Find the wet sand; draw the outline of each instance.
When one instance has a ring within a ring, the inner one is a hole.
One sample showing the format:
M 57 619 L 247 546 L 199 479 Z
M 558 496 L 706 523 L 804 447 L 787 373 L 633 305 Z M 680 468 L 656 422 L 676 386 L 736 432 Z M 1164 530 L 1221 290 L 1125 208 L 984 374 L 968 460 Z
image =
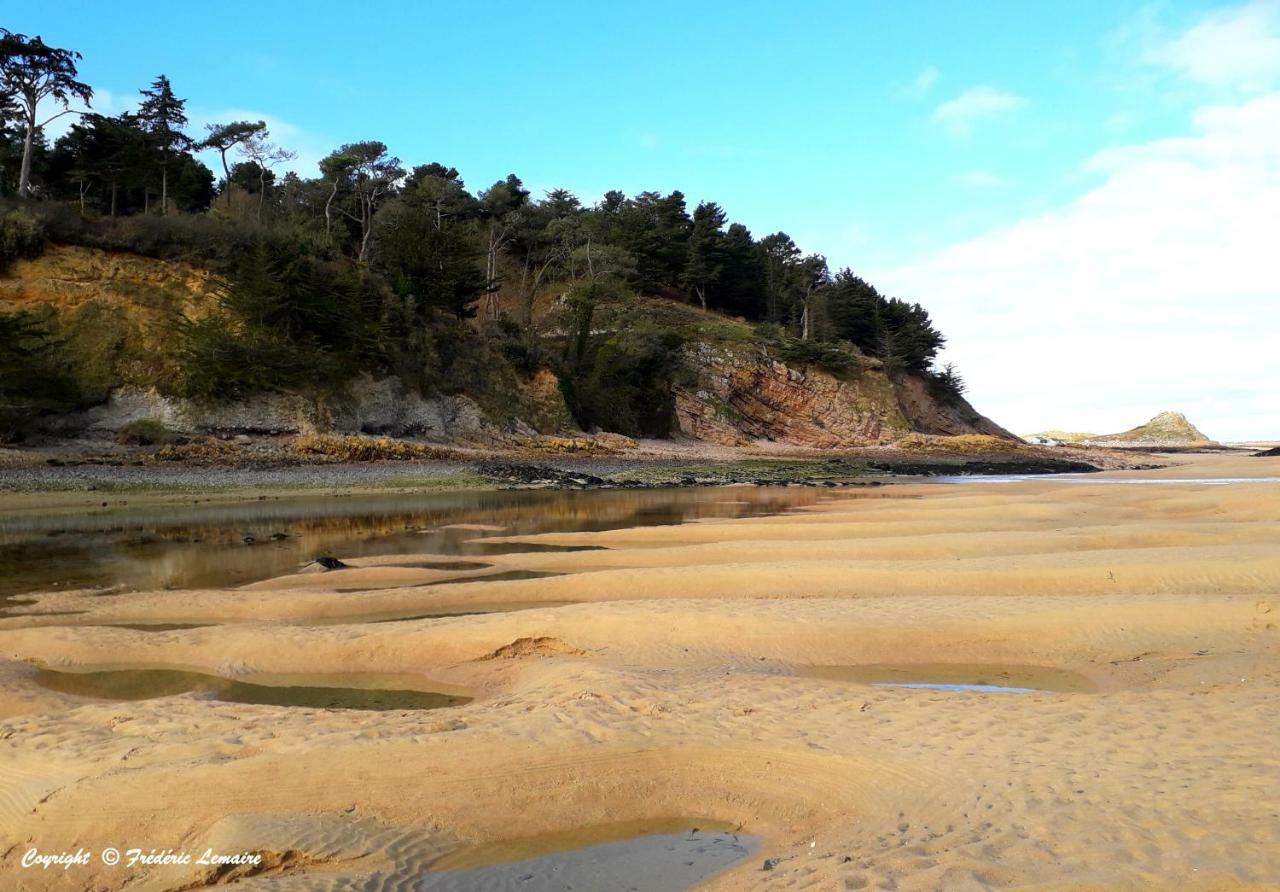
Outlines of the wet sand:
M 483 558 L 497 570 L 560 573 L 544 578 L 491 580 L 433 565 L 439 554 L 384 555 L 335 574 L 303 574 L 229 590 L 38 594 L 0 627 L 0 835 L 14 842 L 0 860 L 2 888 L 174 889 L 211 878 L 208 867 L 78 865 L 67 872 L 20 868 L 21 853 L 107 846 L 264 851 L 264 870 L 250 888 L 407 888 L 442 862 L 532 839 L 600 841 L 596 828 L 685 817 L 760 840 L 753 854 L 702 881 L 706 889 L 1278 888 L 1280 873 L 1280 484 L 1259 481 L 1213 487 L 1180 479 L 1280 477 L 1280 460 L 1204 455 L 1168 470 L 1108 474 L 1166 481 L 1159 486 L 1057 481 L 904 485 L 844 494 L 784 516 L 717 518 L 670 526 L 512 536 L 479 529 L 474 534 L 508 548 Z M 88 699 L 38 686 L 39 666 L 65 670 L 115 664 L 174 666 L 226 678 L 355 673 L 422 676 L 422 689 L 465 692 L 471 703 L 430 710 L 311 709 L 223 702 L 188 694 L 134 701 Z M 879 685 L 885 674 L 925 682 L 932 666 L 940 683 L 1000 680 L 1031 693 L 990 693 Z M 454 613 L 506 604 L 524 609 L 382 623 L 360 621 L 387 612 Z M 209 623 L 147 632 L 101 623 Z M 597 550 L 519 550 L 524 544 Z

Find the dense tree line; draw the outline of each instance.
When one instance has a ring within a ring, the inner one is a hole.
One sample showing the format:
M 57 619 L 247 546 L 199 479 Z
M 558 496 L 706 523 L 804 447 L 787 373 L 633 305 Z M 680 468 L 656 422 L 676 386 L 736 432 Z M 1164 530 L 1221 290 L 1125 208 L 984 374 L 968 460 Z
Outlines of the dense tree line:
M 838 369 L 852 354 L 841 343 L 880 359 L 890 371 L 929 374 L 943 338 L 920 305 L 886 297 L 848 270 L 832 273 L 823 257 L 805 253 L 782 231 L 757 238 L 712 201 L 690 208 L 682 192 L 609 192 L 590 206 L 562 188 L 534 197 L 514 173 L 478 191 L 467 188 L 457 169 L 439 162 L 409 167 L 376 139 L 342 145 L 321 160 L 312 178 L 287 169 L 295 154 L 274 142 L 264 121 L 220 121 L 192 134 L 184 103 L 163 74 L 142 89 L 139 107 L 111 117 L 92 111 L 90 86 L 76 80 L 78 54 L 0 29 L 0 193 L 75 210 L 80 241 L 152 245 L 186 238 L 189 253 L 206 252 L 228 279 L 220 315 L 182 326 L 183 387 L 194 396 L 225 397 L 322 378 L 330 381 L 379 364 L 421 381 L 442 374 L 481 337 L 515 369 L 557 364 L 580 421 L 647 432 L 661 429 L 667 406 L 646 404 L 648 393 L 612 402 L 601 394 L 652 389 L 640 376 L 669 384 L 678 347 L 666 334 L 634 326 L 628 339 L 593 343 L 590 320 L 597 304 L 639 293 L 662 296 L 761 324 L 798 356 Z M 533 333 L 536 301 L 553 283 L 566 296 L 561 348 L 553 349 Z M 0 236 L 0 265 L 26 236 L 13 213 Z M 44 128 L 63 113 L 75 119 L 51 144 Z M 959 377 L 936 377 L 958 396 Z M 199 159 L 216 157 L 217 176 Z M 631 419 L 622 424 L 612 406 Z

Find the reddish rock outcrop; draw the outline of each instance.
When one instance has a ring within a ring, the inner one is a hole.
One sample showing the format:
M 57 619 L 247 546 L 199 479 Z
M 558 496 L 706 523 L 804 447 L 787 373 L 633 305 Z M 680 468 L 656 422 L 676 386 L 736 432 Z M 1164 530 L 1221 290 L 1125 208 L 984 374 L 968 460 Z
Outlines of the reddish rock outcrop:
M 772 358 L 763 347 L 698 344 L 687 349 L 686 361 L 696 375 L 696 386 L 677 390 L 675 395 L 678 432 L 685 437 L 725 445 L 742 445 L 759 439 L 813 448 L 853 447 L 892 440 L 911 432 L 946 434 L 979 433 L 1016 439 L 1013 435 L 979 414 L 963 400 L 944 406 L 932 397 L 921 379 L 907 376 L 895 384 L 876 361 L 868 359 L 861 374 L 842 379 L 820 369 L 794 367 Z

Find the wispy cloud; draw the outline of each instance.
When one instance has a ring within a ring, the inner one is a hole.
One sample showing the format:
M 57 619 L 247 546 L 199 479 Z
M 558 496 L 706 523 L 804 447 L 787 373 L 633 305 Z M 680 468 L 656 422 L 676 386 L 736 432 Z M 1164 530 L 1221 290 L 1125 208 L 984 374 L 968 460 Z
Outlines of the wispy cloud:
M 1280 3 L 1275 0 L 1255 0 L 1244 5 L 1216 10 L 1208 14 L 1186 31 L 1171 38 L 1147 38 L 1148 46 L 1140 52 L 1140 60 L 1146 64 L 1168 68 L 1190 81 L 1211 87 L 1255 91 L 1269 88 L 1280 81 Z
M 126 97 L 101 87 L 95 87 L 91 105 L 93 111 L 99 114 L 112 116 L 117 115 L 136 104 L 131 97 Z
M 102 115 L 113 116 L 137 105 L 127 97 L 104 88 L 95 87 L 93 97 L 87 108 L 89 112 Z M 45 137 L 51 144 L 68 132 L 72 125 L 82 119 L 78 114 L 55 117 L 44 129 Z M 46 105 L 41 107 L 42 116 L 49 116 L 62 111 L 62 106 L 50 100 Z M 86 105 L 77 99 L 68 104 L 70 108 L 82 111 L 86 110 Z
M 927 66 L 918 73 L 911 83 L 901 91 L 907 97 L 917 100 L 923 99 L 933 88 L 941 76 L 940 70 L 933 66 Z
M 1021 96 L 989 86 L 981 86 L 968 89 L 952 99 L 942 103 L 933 111 L 932 120 L 956 135 L 969 135 L 976 123 L 1018 110 L 1028 104 L 1028 100 Z
M 951 339 L 947 354 L 966 373 L 979 408 L 1017 429 L 1123 429 L 1171 405 L 1186 411 L 1212 435 L 1226 439 L 1280 435 L 1280 397 L 1273 385 L 1276 375 L 1274 312 L 1280 293 L 1274 273 L 1274 224 L 1280 201 L 1280 91 L 1196 110 L 1185 135 L 1113 147 L 1094 154 L 1082 167 L 1103 181 L 1069 203 L 950 246 L 910 264 L 876 273 L 876 281 L 926 304 Z

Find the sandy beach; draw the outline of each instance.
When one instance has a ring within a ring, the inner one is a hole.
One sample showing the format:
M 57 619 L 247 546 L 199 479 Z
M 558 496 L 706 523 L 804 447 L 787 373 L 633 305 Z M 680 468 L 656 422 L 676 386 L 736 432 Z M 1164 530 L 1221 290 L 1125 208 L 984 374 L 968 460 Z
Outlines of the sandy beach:
M 1280 459 L 1188 454 L 1161 471 L 1109 471 L 1086 478 L 907 484 L 838 492 L 784 514 L 529 535 L 477 527 L 466 534 L 507 548 L 456 569 L 429 552 L 354 558 L 330 573 L 311 568 L 237 587 L 155 591 L 31 593 L 0 617 L 0 762 L 0 885 L 6 888 L 181 889 L 237 878 L 247 888 L 426 888 L 444 864 L 484 864 L 483 847 L 562 835 L 565 847 L 626 837 L 615 825 L 660 827 L 685 819 L 757 841 L 700 882 L 705 889 L 1270 889 L 1280 887 L 1280 548 Z M 269 687 L 309 678 L 410 678 L 460 701 L 439 709 L 342 710 L 227 701 L 194 690 L 137 701 L 89 698 L 37 683 L 39 673 L 163 667 Z M 252 871 L 195 864 L 22 867 L 23 854 L 110 847 L 258 852 Z M 949 690 L 900 684 L 971 683 L 1024 691 Z

